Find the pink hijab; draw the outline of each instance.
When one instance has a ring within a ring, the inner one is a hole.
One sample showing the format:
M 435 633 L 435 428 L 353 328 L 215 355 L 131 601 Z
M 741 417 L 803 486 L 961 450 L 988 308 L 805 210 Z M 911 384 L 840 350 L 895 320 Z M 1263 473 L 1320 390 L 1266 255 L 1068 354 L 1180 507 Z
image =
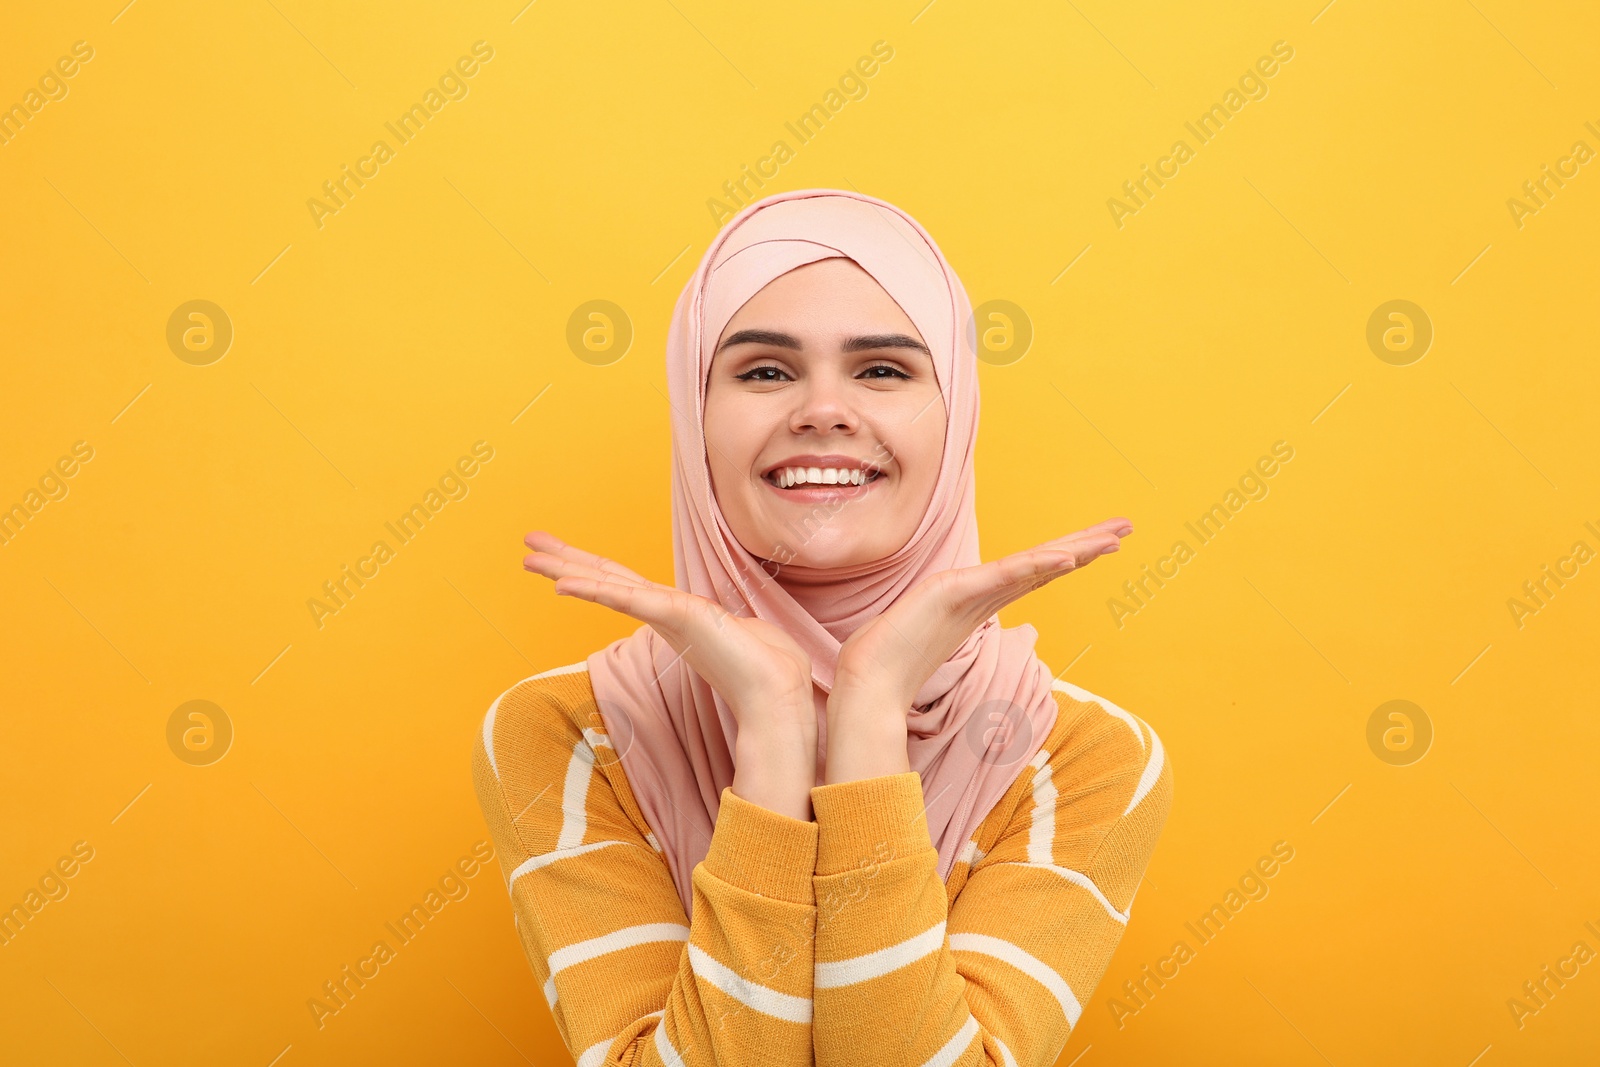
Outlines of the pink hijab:
M 811 658 L 819 727 L 817 784 L 823 784 L 827 702 L 841 642 L 934 572 L 980 564 L 972 471 L 980 403 L 972 315 L 966 291 L 930 235 L 910 216 L 887 202 L 857 193 L 813 188 L 776 194 L 746 206 L 718 234 L 678 298 L 667 343 L 667 373 L 672 415 L 672 495 L 675 586 L 715 600 L 732 613 L 764 619 L 791 634 Z M 711 489 L 703 429 L 704 387 L 716 343 L 735 312 L 770 281 L 804 264 L 843 255 L 865 269 L 902 307 L 930 348 L 948 417 L 942 461 L 928 509 L 906 546 L 883 559 L 837 571 L 808 572 L 785 587 L 773 578 L 781 566 L 747 552 L 730 530 Z M 922 777 L 927 821 L 941 879 L 947 879 L 961 849 L 1042 745 L 1057 716 L 1050 669 L 1033 653 L 1038 634 L 1030 624 L 1004 629 L 992 615 L 931 675 L 907 710 L 909 766 Z M 599 710 L 639 805 L 668 861 L 687 914 L 692 914 L 692 870 L 708 851 L 723 789 L 731 784 L 737 723 L 723 700 L 648 624 L 587 657 L 587 663 Z

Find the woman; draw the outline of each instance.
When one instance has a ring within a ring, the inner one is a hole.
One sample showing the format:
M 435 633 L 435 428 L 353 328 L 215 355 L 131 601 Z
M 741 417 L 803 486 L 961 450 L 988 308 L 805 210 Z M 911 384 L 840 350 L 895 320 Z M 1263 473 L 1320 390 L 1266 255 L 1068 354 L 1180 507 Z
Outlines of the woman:
M 922 226 L 881 199 L 833 190 L 801 190 L 749 204 L 718 235 L 678 300 L 668 340 L 675 586 L 664 586 L 539 530 L 528 535 L 525 568 L 555 581 L 555 591 L 623 612 L 644 625 L 583 661 L 526 679 L 494 701 L 474 753 L 475 784 L 509 884 L 518 931 L 566 1045 L 579 1064 L 859 1066 L 876 1064 L 1051 1065 L 1107 966 L 1170 805 L 1171 771 L 1155 733 L 1136 715 L 1061 681 L 1035 656 L 1033 627 L 1000 628 L 997 609 L 1116 547 L 1132 526 L 1121 517 L 984 565 L 979 560 L 972 470 L 979 400 L 970 306 L 962 285 Z

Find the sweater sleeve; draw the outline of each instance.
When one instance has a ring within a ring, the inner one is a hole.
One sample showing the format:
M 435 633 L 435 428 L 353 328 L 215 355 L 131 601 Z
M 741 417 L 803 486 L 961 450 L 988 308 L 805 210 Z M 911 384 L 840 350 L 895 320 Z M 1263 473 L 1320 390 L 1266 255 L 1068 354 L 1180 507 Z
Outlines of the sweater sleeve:
M 773 812 L 724 790 L 708 854 L 693 870 L 693 922 L 688 918 L 653 833 L 627 813 L 612 780 L 623 772 L 601 724 L 582 728 L 554 700 L 523 683 L 495 701 L 473 750 L 473 779 L 510 892 L 515 928 L 566 1047 L 580 1067 L 694 1067 L 757 1062 L 783 1067 L 812 1067 L 812 943 L 816 910 L 811 882 L 817 847 L 817 825 Z
M 1171 806 L 1171 772 L 1156 734 L 1137 717 L 1091 704 L 1071 720 L 1053 751 L 1042 748 L 1012 787 L 1022 796 L 986 854 L 971 840 L 961 861 L 973 866 L 949 904 L 925 817 L 921 777 L 916 771 L 814 787 L 811 794 L 819 835 L 814 995 L 816 1067 L 939 1064 L 948 1067 L 1047 1067 L 1056 1061 L 1120 941 L 1134 894 Z

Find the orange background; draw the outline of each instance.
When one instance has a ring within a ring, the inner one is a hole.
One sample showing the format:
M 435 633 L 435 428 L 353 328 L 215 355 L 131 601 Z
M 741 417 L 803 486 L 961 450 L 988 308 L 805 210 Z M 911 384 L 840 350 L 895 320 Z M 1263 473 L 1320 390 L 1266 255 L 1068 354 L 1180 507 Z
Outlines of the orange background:
M 985 555 L 994 557 L 1123 513 L 1138 527 L 1121 552 L 1008 608 L 1004 621 L 1037 625 L 1046 663 L 1151 722 L 1175 766 L 1175 806 L 1118 952 L 1063 1055 L 1062 1064 L 1577 1064 L 1600 1056 L 1600 966 L 1591 961 L 1520 1021 L 1507 1003 L 1582 943 L 1600 952 L 1595 700 L 1600 572 L 1573 544 L 1600 550 L 1594 303 L 1600 174 L 1572 145 L 1600 149 L 1592 7 L 1504 3 L 1115 5 L 831 4 L 777 12 L 708 2 L 340 7 L 281 0 L 232 6 L 117 0 L 7 10 L 0 38 L 0 104 L 27 114 L 0 146 L 0 507 L 25 509 L 0 546 L 4 726 L 0 906 L 45 898 L 0 949 L 0 1026 L 10 1063 L 561 1063 L 559 1040 L 514 932 L 499 872 L 471 855 L 486 835 L 469 779 L 469 745 L 492 698 L 520 678 L 576 660 L 634 626 L 520 571 L 522 533 L 539 527 L 670 581 L 664 339 L 672 303 L 717 229 L 708 201 L 767 157 L 766 188 L 850 187 L 900 204 L 935 234 L 977 303 L 1008 301 L 1031 345 L 986 353 L 978 478 Z M 433 889 L 439 914 L 321 1028 L 307 1003 Z M 1294 853 L 1207 945 L 1186 931 L 1280 841 Z M 1281 441 L 1294 452 L 1207 544 L 1186 531 Z M 625 352 L 569 347 L 572 313 L 595 299 L 618 305 L 633 336 Z M 1368 319 L 1390 300 L 1409 300 L 1433 328 L 1428 349 L 1368 346 Z M 1194 554 L 1119 624 L 1109 602 L 1182 539 Z M 1133 1013 L 1122 989 L 1182 941 L 1193 955 Z M 370 578 L 320 621 L 307 605 L 349 565 Z M 1570 576 L 1520 619 L 1509 605 L 1549 564 Z M 1244 80 L 1235 113 L 1204 143 L 1186 128 Z M 369 174 L 333 211 L 307 207 L 348 166 Z M 407 544 L 386 529 L 433 489 L 438 507 Z M 840 80 L 880 40 L 893 52 L 868 78 Z M 785 127 L 816 103 L 829 118 L 805 143 Z M 1550 165 L 1569 174 L 1535 203 L 1522 189 Z M 387 128 L 416 102 L 427 122 L 402 143 Z M 1170 175 L 1133 202 L 1123 188 L 1149 165 Z M 46 77 L 80 40 L 93 54 L 58 82 Z M 1368 720 L 1392 699 L 1415 705 L 1405 723 Z M 172 315 L 196 299 L 216 305 L 209 324 Z M 1248 78 L 1279 41 L 1293 56 Z M 493 457 L 450 476 L 479 441 Z

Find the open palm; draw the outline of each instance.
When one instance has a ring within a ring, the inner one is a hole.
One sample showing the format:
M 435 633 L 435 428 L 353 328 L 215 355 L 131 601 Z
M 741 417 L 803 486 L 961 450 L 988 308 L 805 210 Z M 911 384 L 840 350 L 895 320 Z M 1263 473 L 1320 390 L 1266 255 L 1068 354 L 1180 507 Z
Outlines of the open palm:
M 1116 548 L 1133 527 L 1126 518 L 1111 518 L 1072 534 L 984 564 L 939 572 L 921 581 L 876 618 L 853 632 L 841 646 L 835 677 L 834 693 L 867 693 L 907 709 L 920 688 L 981 623 L 1009 603 Z
M 784 630 L 760 618 L 735 615 L 711 599 L 647 579 L 613 560 L 571 546 L 545 531 L 533 531 L 525 536 L 525 544 L 534 551 L 524 558 L 524 568 L 555 580 L 555 592 L 588 600 L 646 622 L 724 699 L 742 727 L 755 715 L 815 725 L 810 657 Z

